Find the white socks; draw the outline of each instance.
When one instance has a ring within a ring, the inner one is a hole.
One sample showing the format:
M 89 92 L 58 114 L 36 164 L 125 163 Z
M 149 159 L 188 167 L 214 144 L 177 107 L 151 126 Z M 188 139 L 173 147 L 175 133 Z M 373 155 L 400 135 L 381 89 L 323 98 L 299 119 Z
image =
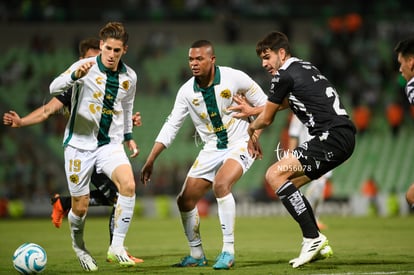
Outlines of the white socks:
M 201 238 L 199 230 L 200 223 L 200 219 L 197 207 L 194 208 L 194 209 L 188 212 L 180 212 L 182 222 L 184 229 L 185 234 L 187 238 L 190 249 L 190 255 L 194 258 L 199 259 L 203 257 L 204 253 L 201 242 Z
M 83 236 L 86 214 L 82 217 L 77 216 L 72 212 L 71 208 L 68 214 L 68 218 L 71 234 L 72 241 L 72 245 L 74 249 L 80 249 L 85 250 L 85 247 L 83 237 Z
M 127 197 L 119 194 L 117 201 L 115 212 L 114 221 L 114 226 L 113 237 L 111 245 L 114 248 L 124 247 L 124 240 L 129 228 L 133 215 L 135 203 L 135 195 L 132 197 Z
M 229 194 L 221 198 L 217 198 L 218 210 L 218 214 L 222 230 L 223 236 L 223 245 L 222 252 L 228 252 L 234 256 L 234 233 L 236 213 L 236 206 L 234 198 L 231 192 Z
M 223 236 L 223 245 L 222 252 L 228 252 L 234 256 L 234 232 L 236 213 L 236 207 L 234 198 L 231 193 L 222 198 L 217 198 L 218 210 L 218 214 Z M 204 252 L 202 247 L 202 243 L 200 233 L 200 219 L 197 207 L 192 210 L 188 212 L 180 212 L 185 234 L 187 238 L 190 249 L 190 255 L 194 258 L 200 259 L 204 256 Z

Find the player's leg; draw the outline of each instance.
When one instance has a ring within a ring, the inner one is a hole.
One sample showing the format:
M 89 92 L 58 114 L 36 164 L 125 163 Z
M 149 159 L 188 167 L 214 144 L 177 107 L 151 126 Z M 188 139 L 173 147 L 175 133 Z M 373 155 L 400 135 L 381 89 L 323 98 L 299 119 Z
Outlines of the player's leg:
M 304 175 L 302 164 L 295 156 L 291 155 L 291 156 L 280 160 L 271 166 L 267 171 L 266 176 L 266 180 L 272 187 L 289 213 L 297 222 L 301 229 L 303 237 L 302 248 L 298 259 L 291 265 L 295 268 L 306 263 L 311 261 L 320 251 L 327 241 L 325 236 L 319 232 L 312 209 L 309 203 L 296 186 L 301 186 L 310 180 L 306 175 Z M 295 179 L 292 183 L 291 179 Z
M 116 202 L 117 196 L 117 192 L 118 192 L 117 188 L 110 178 L 103 173 L 97 173 L 95 169 L 91 177 L 91 182 L 97 189 L 90 191 L 90 199 L 89 206 L 99 206 L 103 205 L 108 206 L 113 206 Z
M 320 221 L 318 217 L 318 209 L 323 202 L 323 193 L 327 179 L 324 175 L 319 178 L 314 180 L 307 184 L 307 187 L 305 192 L 305 196 L 308 200 L 315 214 L 315 216 L 317 223 L 319 229 L 322 230 L 326 229 L 326 226 L 322 223 Z
M 235 260 L 234 237 L 236 214 L 236 205 L 232 192 L 231 194 L 232 187 L 240 178 L 243 174 L 243 168 L 237 160 L 233 159 L 227 159 L 218 171 L 213 184 L 213 190 L 217 200 L 218 214 L 223 236 L 223 243 L 222 250 L 216 260 L 216 262 L 213 266 L 214 269 L 228 269 L 235 265 Z
M 71 197 L 69 196 L 62 196 L 59 194 L 55 194 L 51 199 L 52 210 L 51 217 L 53 225 L 57 228 L 60 228 L 61 225 L 64 217 L 67 215 L 71 207 Z
M 197 207 L 198 201 L 211 189 L 211 182 L 201 178 L 187 177 L 180 193 L 177 197 L 177 202 L 184 231 L 190 250 L 190 255 L 186 256 L 179 263 L 172 265 L 176 267 L 187 267 L 206 266 L 207 262 L 202 245 L 200 230 L 200 218 Z
M 94 154 L 86 153 L 78 150 L 70 146 L 66 146 L 64 151 L 65 159 L 65 170 L 69 189 L 72 199 L 72 207 L 68 215 L 68 219 L 72 241 L 72 246 L 77 256 L 82 268 L 86 271 L 96 271 L 98 268 L 96 262 L 92 257 L 86 248 L 85 243 L 83 238 L 85 221 L 87 213 L 89 200 L 89 181 L 93 170 Z
M 97 189 L 90 191 L 90 197 L 89 206 L 112 206 L 111 215 L 110 213 L 108 225 L 109 231 L 109 244 L 112 244 L 113 234 L 115 224 L 114 220 L 116 207 L 115 206 L 117 200 L 118 194 L 117 188 L 110 178 L 109 178 L 103 173 L 97 173 L 95 168 L 91 178 L 91 182 Z M 128 256 L 136 263 L 141 263 L 145 261 L 132 255 L 127 252 Z M 114 262 L 109 258 L 107 258 L 107 262 Z
M 135 203 L 135 181 L 131 165 L 125 152 L 122 144 L 109 144 L 98 148 L 97 167 L 97 172 L 104 172 L 106 175 L 110 175 L 112 180 L 115 184 L 119 192 L 116 204 L 116 211 L 117 215 L 115 215 L 113 236 L 111 244 L 108 250 L 108 257 L 122 266 L 131 266 L 135 265 L 135 262 L 129 258 L 124 246 L 124 241 L 130 225 L 133 215 Z M 110 159 L 107 158 L 110 154 Z

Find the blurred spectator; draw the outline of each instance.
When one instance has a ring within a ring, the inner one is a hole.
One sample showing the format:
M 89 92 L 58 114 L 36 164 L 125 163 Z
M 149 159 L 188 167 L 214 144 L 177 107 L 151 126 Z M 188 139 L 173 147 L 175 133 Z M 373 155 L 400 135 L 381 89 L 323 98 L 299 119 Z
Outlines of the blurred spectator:
M 404 112 L 403 108 L 400 103 L 395 102 L 390 104 L 386 107 L 386 112 L 387 120 L 391 129 L 392 134 L 394 137 L 398 135 L 401 126 L 403 121 L 404 116 Z
M 378 189 L 377 184 L 373 176 L 371 176 L 364 182 L 363 183 L 361 191 L 362 191 L 363 196 L 365 196 L 369 201 L 369 207 L 368 211 L 369 215 L 377 215 L 378 213 L 377 197 L 378 193 Z
M 371 112 L 369 108 L 364 105 L 360 105 L 353 108 L 353 120 L 357 129 L 357 131 L 361 134 L 362 134 L 368 129 L 371 119 Z

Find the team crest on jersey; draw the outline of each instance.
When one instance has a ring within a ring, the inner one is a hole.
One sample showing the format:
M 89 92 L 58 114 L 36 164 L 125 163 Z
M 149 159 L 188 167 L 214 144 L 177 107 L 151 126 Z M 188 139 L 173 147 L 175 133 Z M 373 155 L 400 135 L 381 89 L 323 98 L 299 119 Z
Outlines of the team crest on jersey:
M 78 184 L 79 182 L 79 176 L 76 174 L 72 174 L 70 177 L 70 181 L 75 184 Z
M 222 98 L 229 99 L 231 96 L 231 91 L 228 89 L 224 89 L 226 90 L 221 91 L 220 95 Z
M 122 85 L 123 89 L 128 90 L 129 90 L 130 85 L 129 81 L 125 80 L 127 81 L 122 82 Z

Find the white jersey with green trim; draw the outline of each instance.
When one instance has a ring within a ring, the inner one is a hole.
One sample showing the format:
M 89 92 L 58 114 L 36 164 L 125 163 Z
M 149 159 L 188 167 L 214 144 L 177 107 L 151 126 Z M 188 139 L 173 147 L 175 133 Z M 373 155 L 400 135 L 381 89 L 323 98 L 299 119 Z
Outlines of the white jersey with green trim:
M 209 88 L 203 89 L 198 86 L 194 77 L 190 78 L 186 83 L 182 85 L 177 94 L 173 108 L 157 137 L 156 142 L 161 142 L 164 146 L 169 147 L 175 138 L 186 117 L 190 115 L 197 132 L 204 144 L 204 148 L 227 148 L 240 141 L 248 141 L 249 137 L 247 131 L 249 123 L 249 119 L 237 119 L 233 117 L 234 111 L 227 110 L 229 107 L 237 105 L 232 98 L 238 94 L 243 94 L 251 105 L 256 106 L 261 106 L 265 105 L 267 101 L 267 97 L 259 85 L 244 72 L 228 67 L 216 66 L 215 77 L 213 83 Z
M 50 93 L 53 95 L 58 95 L 73 87 L 73 91 L 71 101 L 72 108 L 70 117 L 66 126 L 64 138 L 64 145 L 70 145 L 76 148 L 87 150 L 93 150 L 102 145 L 110 143 L 121 143 L 126 139 L 132 139 L 132 119 L 133 105 L 135 96 L 137 77 L 135 71 L 120 61 L 118 70 L 114 72 L 105 68 L 101 61 L 101 57 L 99 56 L 80 60 L 71 65 L 69 69 L 53 80 L 50 86 Z M 92 61 L 96 62 L 90 69 L 87 75 L 77 80 L 73 80 L 73 74 L 80 65 Z

